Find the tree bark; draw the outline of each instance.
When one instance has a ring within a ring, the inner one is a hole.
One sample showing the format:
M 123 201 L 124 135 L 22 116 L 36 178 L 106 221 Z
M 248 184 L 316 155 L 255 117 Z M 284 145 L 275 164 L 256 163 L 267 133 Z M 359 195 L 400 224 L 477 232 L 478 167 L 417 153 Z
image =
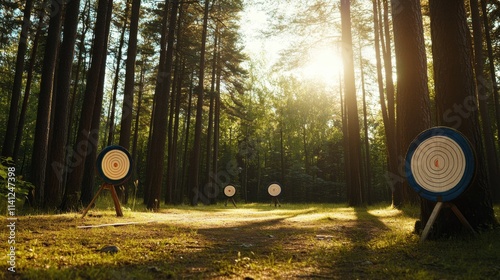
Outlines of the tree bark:
M 434 66 L 437 120 L 439 125 L 449 126 L 459 130 L 469 139 L 476 153 L 476 174 L 469 188 L 458 198 L 453 201 L 474 229 L 478 229 L 482 227 L 489 227 L 497 223 L 493 211 L 485 162 L 484 157 L 484 152 L 478 117 L 470 50 L 467 38 L 469 33 L 464 4 L 462 0 L 431 0 L 429 4 L 430 8 L 432 47 Z M 454 235 L 461 231 L 461 224 L 451 211 L 441 211 L 431 232 L 432 236 Z M 426 201 L 427 207 L 422 207 L 421 212 L 422 224 L 426 223 L 431 213 L 425 210 L 432 209 L 434 202 Z
M 44 194 L 45 198 L 45 208 L 55 208 L 60 205 L 62 197 L 62 189 L 64 180 L 65 172 L 67 168 L 66 161 L 66 150 L 69 120 L 68 102 L 69 100 L 74 51 L 76 42 L 78 19 L 80 8 L 80 0 L 72 0 L 67 5 L 65 16 L 64 29 L 64 35 L 59 56 L 59 60 L 57 84 L 57 89 L 55 93 L 55 103 L 56 101 L 53 127 L 58 129 L 53 129 L 52 138 L 50 145 L 50 153 L 48 157 L 45 190 Z
M 197 205 L 201 196 L 203 199 L 203 203 L 208 203 L 208 201 L 199 182 L 200 159 L 201 155 L 201 143 L 202 125 L 203 119 L 202 115 L 203 109 L 204 82 L 205 70 L 205 54 L 207 34 L 209 7 L 209 0 L 205 0 L 202 35 L 201 44 L 199 74 L 198 81 L 199 79 L 198 87 L 196 88 L 197 94 L 197 100 L 194 138 L 193 149 L 193 154 L 190 163 L 190 167 L 191 173 L 188 178 L 188 185 L 191 189 L 191 196 L 190 194 L 191 205 Z
M 137 40 L 139 16 L 140 12 L 141 0 L 132 0 L 132 5 L 129 38 L 127 54 L 125 83 L 123 104 L 121 122 L 119 145 L 127 149 L 130 147 L 131 129 L 133 116 L 132 111 L 135 80 L 135 67 L 137 51 Z
M 33 71 L 37 56 L 36 56 L 42 31 L 43 24 L 43 20 L 45 13 L 44 8 L 41 8 L 38 15 L 38 23 L 36 32 L 34 38 L 29 61 L 29 64 L 26 70 L 27 74 L 25 89 L 23 100 L 20 113 L 18 125 L 17 124 L 16 138 L 12 157 L 14 161 L 17 161 L 22 140 L 27 109 L 28 109 L 29 98 L 31 93 L 31 87 L 33 79 Z M 45 4 L 47 0 L 43 2 Z
M 31 181 L 35 187 L 35 198 L 29 196 L 30 203 L 43 206 L 43 198 L 48 150 L 48 145 L 50 130 L 51 107 L 54 83 L 55 71 L 60 40 L 60 35 L 63 7 L 54 1 L 52 4 L 55 12 L 52 16 L 50 20 L 48 33 L 46 41 L 45 51 L 42 69 L 42 77 L 40 87 L 40 91 L 38 99 L 38 107 L 35 132 L 35 137 L 33 147 L 32 164 Z
M 16 125 L 18 121 L 18 114 L 19 102 L 21 97 L 22 79 L 24 71 L 24 62 L 27 49 L 27 44 L 31 22 L 31 12 L 33 4 L 33 0 L 27 0 L 25 4 L 23 19 L 16 60 L 15 72 L 12 93 L 9 115 L 7 123 L 7 127 L 2 150 L 2 155 L 6 157 L 12 157 L 13 153 L 15 138 Z
M 350 178 L 348 187 L 349 191 L 348 200 L 350 206 L 358 206 L 364 203 L 363 192 L 363 183 L 362 172 L 360 134 L 359 120 L 357 106 L 354 69 L 353 49 L 351 29 L 350 0 L 341 0 L 342 43 L 343 43 L 342 53 L 344 66 L 344 80 L 347 121 L 347 135 L 343 136 L 348 138 L 348 149 L 349 163 L 345 168 L 349 170 Z
M 79 202 L 82 189 L 82 182 L 86 157 L 92 152 L 92 149 L 96 149 L 98 136 L 95 131 L 91 131 L 93 114 L 96 103 L 96 99 L 100 78 L 103 73 L 101 73 L 102 65 L 107 50 L 104 48 L 107 42 L 106 33 L 107 22 L 111 20 L 107 15 L 108 9 L 112 9 L 112 0 L 100 0 L 98 6 L 97 17 L 95 29 L 95 36 L 92 53 L 92 62 L 88 74 L 81 114 L 76 140 L 69 163 L 72 168 L 68 170 L 68 177 L 66 185 L 66 189 L 61 207 L 62 211 L 71 211 L 79 208 Z
M 398 80 L 397 85 L 397 137 L 399 141 L 398 153 L 401 158 L 405 156 L 407 148 L 416 136 L 423 131 L 431 126 L 430 103 L 427 72 L 427 61 L 425 47 L 420 0 L 405 0 L 393 3 L 392 9 L 393 27 Z M 400 203 L 415 203 L 419 201 L 418 196 L 415 192 L 411 190 L 409 185 L 406 180 L 397 186 L 401 189 L 403 199 Z M 394 175 L 400 177 L 404 177 L 403 166 L 400 166 Z
M 173 53 L 175 34 L 178 7 L 180 1 L 174 0 L 172 5 L 169 23 L 169 27 L 164 68 L 160 65 L 159 70 L 157 88 L 160 84 L 160 88 L 155 91 L 155 104 L 150 148 L 152 152 L 147 165 L 147 177 L 149 181 L 149 187 L 150 196 L 147 204 L 147 208 L 153 210 L 158 210 L 160 201 L 164 167 L 165 147 L 167 128 L 167 116 L 169 96 L 171 81 L 171 74 L 173 62 Z
M 113 84 L 113 90 L 112 99 L 110 105 L 110 111 L 108 121 L 108 130 L 107 145 L 110 146 L 114 141 L 115 123 L 116 103 L 120 73 L 122 56 L 122 52 L 124 41 L 125 32 L 127 28 L 129 9 L 129 1 L 127 0 L 124 15 L 123 24 L 120 37 L 117 56 L 116 67 Z
M 490 182 L 491 192 L 493 195 L 500 184 L 497 153 L 495 144 L 493 128 L 489 112 L 489 108 L 488 104 L 491 99 L 492 93 L 487 87 L 487 82 L 484 73 L 483 39 L 483 35 L 478 0 L 470 0 L 473 33 L 474 51 L 474 61 L 475 77 L 481 123 L 484 140 L 488 175 Z

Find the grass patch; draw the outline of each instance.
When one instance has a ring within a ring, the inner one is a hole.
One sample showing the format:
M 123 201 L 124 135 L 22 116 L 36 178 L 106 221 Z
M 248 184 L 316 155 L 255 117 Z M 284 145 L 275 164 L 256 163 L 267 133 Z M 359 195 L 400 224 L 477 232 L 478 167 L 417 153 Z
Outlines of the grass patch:
M 193 207 L 183 206 L 164 209 L 157 213 L 124 209 L 124 217 L 116 218 L 112 205 L 102 200 L 98 205 L 102 210 L 91 210 L 84 219 L 77 213 L 50 215 L 21 215 L 16 223 L 16 274 L 8 272 L 6 253 L 0 255 L 1 278 L 10 279 L 199 279 L 288 279 L 293 278 L 368 279 L 492 279 L 500 277 L 500 230 L 496 229 L 480 234 L 477 238 L 467 237 L 419 243 L 419 236 L 412 233 L 414 224 L 418 217 L 418 208 L 409 208 L 401 211 L 386 205 L 378 205 L 365 208 L 352 208 L 345 205 L 321 204 L 285 204 L 278 208 L 272 207 L 268 204 L 239 204 L 237 208 L 218 205 Z M 76 228 L 83 225 L 95 225 L 127 222 L 137 223 L 118 227 L 113 226 L 85 229 Z M 117 246 L 120 250 L 116 254 L 100 252 L 101 248 L 109 245 Z M 6 246 L 8 237 L 7 231 L 1 231 L 0 238 Z M 498 206 L 494 208 L 498 216 L 500 210 Z

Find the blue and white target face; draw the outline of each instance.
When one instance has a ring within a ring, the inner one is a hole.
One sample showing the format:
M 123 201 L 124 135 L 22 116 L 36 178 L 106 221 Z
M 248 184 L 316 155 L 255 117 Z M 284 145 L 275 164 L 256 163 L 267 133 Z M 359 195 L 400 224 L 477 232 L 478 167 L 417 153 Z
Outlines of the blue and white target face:
M 121 184 L 126 181 L 129 177 L 131 173 L 131 157 L 127 150 L 120 146 L 108 146 L 100 153 L 97 159 L 97 168 L 100 174 L 104 181 L 110 184 L 117 185 Z
M 407 154 L 405 169 L 409 184 L 424 198 L 435 201 L 449 201 L 459 196 L 467 188 L 474 176 L 475 164 L 475 158 L 472 147 L 466 138 L 460 133 L 453 129 L 445 127 L 436 127 L 425 131 L 418 136 L 411 144 Z

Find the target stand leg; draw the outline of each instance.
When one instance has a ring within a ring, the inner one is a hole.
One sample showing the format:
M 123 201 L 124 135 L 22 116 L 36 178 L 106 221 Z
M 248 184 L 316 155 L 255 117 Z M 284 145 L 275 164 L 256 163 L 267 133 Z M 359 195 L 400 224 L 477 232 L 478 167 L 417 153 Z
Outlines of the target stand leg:
M 274 206 L 277 207 L 279 207 L 277 206 L 281 207 L 281 205 L 277 197 L 274 197 L 273 200 Z
M 85 210 L 83 212 L 82 217 L 83 219 L 95 201 L 102 191 L 102 190 L 106 189 L 110 190 L 113 200 L 115 208 L 116 213 L 118 217 L 122 217 L 123 213 L 121 207 L 116 191 L 114 185 L 107 184 L 103 184 L 99 189 L 94 197 Z
M 454 213 L 463 225 L 471 231 L 473 235 L 476 235 L 476 233 L 472 227 L 457 207 L 452 203 L 437 202 L 421 235 L 420 243 L 422 243 L 427 237 L 431 228 L 443 206 L 451 208 Z

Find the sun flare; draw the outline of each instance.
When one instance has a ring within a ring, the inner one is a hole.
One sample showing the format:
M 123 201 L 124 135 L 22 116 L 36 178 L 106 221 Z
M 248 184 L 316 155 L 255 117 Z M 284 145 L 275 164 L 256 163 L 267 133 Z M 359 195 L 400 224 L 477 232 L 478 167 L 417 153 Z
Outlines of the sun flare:
M 340 56 L 336 51 L 335 48 L 329 47 L 319 47 L 310 49 L 307 54 L 307 61 L 301 69 L 302 74 L 305 78 L 314 80 L 318 80 L 327 84 L 337 83 L 339 73 L 342 71 L 342 60 Z

